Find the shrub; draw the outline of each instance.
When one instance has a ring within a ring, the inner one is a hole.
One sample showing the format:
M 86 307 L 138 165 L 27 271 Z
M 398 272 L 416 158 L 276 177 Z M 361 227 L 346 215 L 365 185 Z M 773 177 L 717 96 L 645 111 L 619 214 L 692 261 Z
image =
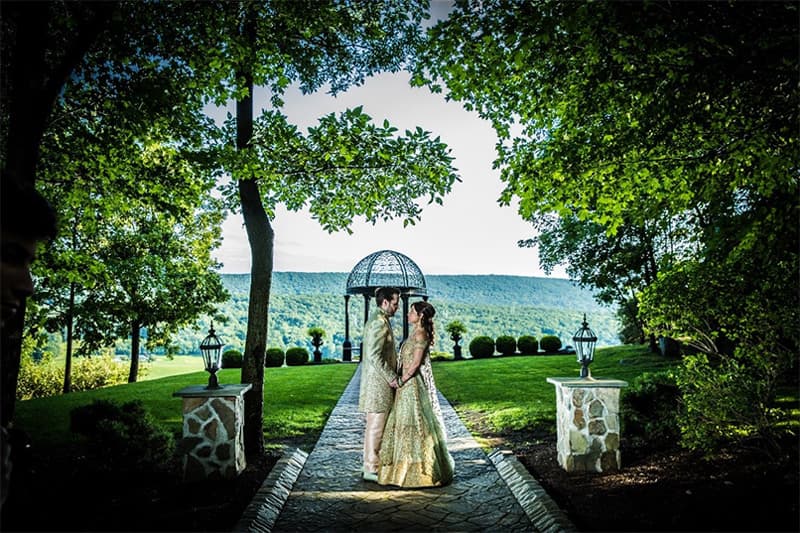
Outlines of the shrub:
M 97 400 L 91 404 L 73 409 L 70 414 L 70 427 L 72 431 L 87 437 L 87 451 L 92 460 L 91 465 L 101 471 L 136 475 L 140 473 L 163 471 L 169 468 L 175 447 L 174 439 L 171 434 L 158 424 L 152 416 L 146 412 L 140 399 L 120 405 L 106 400 Z
M 487 358 L 492 356 L 494 352 L 494 342 L 492 338 L 487 336 L 477 336 L 470 341 L 469 348 L 470 353 L 473 358 Z
M 520 336 L 517 342 L 518 351 L 524 355 L 534 355 L 538 353 L 539 346 L 538 342 L 536 338 L 532 336 Z
M 450 353 L 437 351 L 432 351 L 430 355 L 432 361 L 450 361 L 454 359 L 454 355 Z
M 237 350 L 233 349 L 229 349 L 224 352 L 222 356 L 222 368 L 242 368 L 243 362 L 243 356 L 241 352 Z
M 280 348 L 275 347 L 267 349 L 265 356 L 265 367 L 270 367 L 275 368 L 283 366 L 285 356 L 284 351 Z
M 22 356 L 21 361 L 16 398 L 22 400 L 57 395 L 62 393 L 64 380 L 64 368 L 60 365 L 53 362 L 50 354 L 46 354 L 39 363 L 35 362 L 31 356 Z M 89 357 L 73 357 L 73 362 L 71 374 L 71 390 L 75 392 L 95 389 L 108 386 L 127 383 L 130 368 L 128 363 L 114 361 L 109 355 Z M 139 377 L 146 375 L 148 368 L 145 364 L 141 364 L 139 370 Z
M 657 448 L 673 446 L 680 437 L 679 415 L 681 402 L 680 393 L 673 371 L 668 370 L 657 372 L 647 372 L 636 378 L 623 394 L 620 403 L 624 434 L 628 437 L 646 442 L 648 447 Z
M 303 347 L 292 347 L 287 349 L 285 354 L 286 364 L 289 366 L 298 366 L 306 364 L 309 360 L 309 353 L 307 349 Z
M 681 428 L 681 444 L 689 449 L 711 454 L 726 446 L 743 444 L 748 441 L 761 440 L 760 446 L 765 450 L 775 446 L 778 410 L 763 408 L 770 401 L 768 396 L 769 384 L 776 377 L 768 375 L 774 369 L 769 367 L 771 354 L 755 354 L 751 352 L 747 361 L 732 357 L 715 357 L 709 354 L 685 355 L 682 365 L 677 369 L 676 377 L 684 409 L 678 414 Z
M 561 340 L 557 336 L 553 335 L 544 335 L 541 339 L 539 344 L 542 350 L 546 353 L 554 353 L 558 351 L 562 346 Z
M 496 339 L 495 344 L 496 348 L 499 353 L 505 356 L 512 355 L 516 352 L 517 347 L 516 340 L 511 336 L 500 336 Z

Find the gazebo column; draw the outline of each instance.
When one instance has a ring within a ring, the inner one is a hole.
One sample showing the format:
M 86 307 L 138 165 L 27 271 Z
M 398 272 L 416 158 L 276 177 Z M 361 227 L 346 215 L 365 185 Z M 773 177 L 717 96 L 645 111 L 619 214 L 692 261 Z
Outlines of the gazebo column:
M 350 362 L 352 359 L 352 346 L 350 340 L 349 333 L 349 303 L 350 295 L 344 295 L 345 303 L 345 339 L 343 345 L 343 353 L 342 360 L 345 362 Z
M 369 294 L 364 294 L 364 318 L 362 326 L 368 321 L 369 317 L 369 306 L 370 298 Z M 359 354 L 359 361 L 363 360 L 362 359 L 363 353 L 363 334 L 362 339 L 360 343 Z
M 408 320 L 409 302 L 409 296 L 407 293 L 403 293 L 401 296 L 403 304 L 403 342 L 408 338 L 409 330 Z

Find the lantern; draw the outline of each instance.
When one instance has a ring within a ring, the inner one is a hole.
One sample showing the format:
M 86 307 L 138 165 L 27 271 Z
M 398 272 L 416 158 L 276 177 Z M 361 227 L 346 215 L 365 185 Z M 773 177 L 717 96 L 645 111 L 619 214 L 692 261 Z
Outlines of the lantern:
M 580 378 L 590 378 L 589 365 L 592 361 L 597 338 L 593 331 L 589 329 L 585 313 L 584 316 L 582 326 L 573 336 L 574 347 L 577 355 L 577 360 L 581 365 Z
M 200 349 L 203 359 L 206 371 L 210 373 L 208 386 L 205 389 L 221 389 L 216 374 L 221 367 L 221 351 L 223 344 L 220 339 L 216 336 L 212 321 L 209 333 L 203 340 L 200 345 Z

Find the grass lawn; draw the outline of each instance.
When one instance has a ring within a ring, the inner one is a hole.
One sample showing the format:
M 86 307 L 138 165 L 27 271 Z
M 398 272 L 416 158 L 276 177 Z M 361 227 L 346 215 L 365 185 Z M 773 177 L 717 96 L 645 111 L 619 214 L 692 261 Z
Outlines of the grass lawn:
M 575 355 L 539 355 L 531 356 L 497 357 L 486 359 L 434 363 L 434 372 L 438 388 L 453 405 L 468 425 L 474 414 L 489 424 L 494 431 L 538 427 L 555 432 L 555 387 L 545 381 L 549 377 L 578 377 L 580 368 Z M 670 367 L 678 362 L 648 352 L 647 347 L 631 346 L 598 349 L 589 370 L 596 377 L 620 379 L 630 383 L 640 374 Z
M 146 374 L 139 379 L 142 381 L 148 381 L 181 374 L 195 373 L 204 368 L 203 360 L 201 356 L 196 356 L 178 355 L 170 359 L 165 356 L 155 356 L 154 360 L 146 364 L 148 369 Z
M 18 402 L 15 414 L 15 425 L 31 435 L 36 449 L 44 453 L 73 447 L 80 441 L 69 429 L 70 411 L 76 407 L 89 404 L 98 398 L 122 403 L 141 398 L 147 411 L 172 432 L 180 434 L 182 430 L 182 399 L 171 395 L 175 392 L 188 386 L 208 383 L 208 372 L 201 371 L 88 391 Z M 264 384 L 264 427 L 266 440 L 271 441 L 297 437 L 307 433 L 317 436 L 357 366 L 348 364 L 271 368 L 265 369 Z M 224 369 L 218 373 L 220 383 L 240 383 L 241 369 Z

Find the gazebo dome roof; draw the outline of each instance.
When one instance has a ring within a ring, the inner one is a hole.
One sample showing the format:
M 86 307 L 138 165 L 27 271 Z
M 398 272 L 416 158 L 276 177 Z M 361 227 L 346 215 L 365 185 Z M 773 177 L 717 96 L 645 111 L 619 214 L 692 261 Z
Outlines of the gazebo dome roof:
M 360 260 L 352 270 L 347 280 L 346 289 L 346 294 L 366 294 L 373 296 L 376 289 L 384 286 L 397 287 L 404 294 L 426 296 L 427 292 L 424 275 L 416 263 L 408 257 L 398 252 L 390 250 L 382 250 L 371 254 Z

